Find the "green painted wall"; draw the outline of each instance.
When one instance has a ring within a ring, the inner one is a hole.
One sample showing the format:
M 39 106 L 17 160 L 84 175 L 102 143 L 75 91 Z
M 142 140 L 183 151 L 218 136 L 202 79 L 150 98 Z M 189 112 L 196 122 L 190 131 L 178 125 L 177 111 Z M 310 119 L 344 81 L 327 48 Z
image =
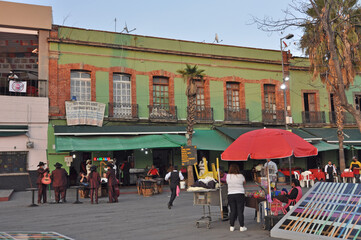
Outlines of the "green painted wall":
M 148 118 L 149 116 L 149 111 L 148 107 L 149 103 L 149 77 L 147 76 L 141 75 L 137 75 L 136 79 L 137 83 L 136 84 L 137 100 L 138 108 L 139 118 Z
M 177 106 L 178 119 L 180 119 L 185 120 L 187 116 L 186 115 L 187 99 L 185 93 L 186 88 L 186 84 L 183 78 L 175 78 L 174 81 L 174 96 L 175 106 Z
M 249 109 L 249 118 L 250 122 L 257 122 L 261 121 L 262 117 L 262 105 L 260 101 L 261 97 L 261 86 L 258 84 L 245 83 L 245 87 L 246 91 L 245 92 L 246 104 L 246 108 Z
M 223 82 L 217 81 L 211 81 L 210 84 L 211 108 L 212 107 L 214 111 L 215 109 L 218 110 L 213 112 L 214 120 L 217 121 L 223 121 L 224 119 L 224 111 L 220 111 L 223 109 L 224 109 L 224 103 L 223 86 Z
M 96 101 L 102 103 L 106 104 L 106 111 L 105 115 L 107 116 L 108 115 L 107 110 L 108 110 L 109 96 L 109 73 L 107 72 L 96 71 Z
M 319 95 L 319 111 L 325 111 L 326 121 L 328 123 L 329 101 L 328 94 L 325 87 L 320 80 L 313 81 L 309 72 L 305 71 L 292 71 L 290 77 L 290 81 L 289 81 L 291 92 L 291 108 L 293 120 L 294 123 L 302 123 L 302 111 L 304 111 L 303 95 L 302 91 L 307 90 L 307 91 L 312 90 L 318 91 Z
M 65 156 L 69 156 L 69 153 L 56 153 L 55 149 L 53 149 L 53 145 L 55 148 L 55 138 L 53 125 L 65 125 L 66 123 L 65 121 L 61 120 L 50 120 L 48 126 L 48 154 L 48 164 L 50 171 L 54 170 L 55 169 L 54 165 L 58 162 L 62 164 L 64 169 L 69 173 L 69 167 L 67 167 L 65 162 L 64 159 Z
M 154 48 L 166 50 L 184 51 L 186 52 L 219 55 L 226 55 L 236 57 L 240 56 L 258 59 L 273 60 L 281 61 L 281 55 L 279 51 L 243 47 L 227 46 L 215 44 L 206 44 L 198 42 L 185 41 L 150 37 L 120 34 L 115 34 L 112 32 L 97 31 L 64 27 L 59 27 L 58 33 L 60 38 L 101 43 L 116 44 L 120 45 L 133 46 L 148 48 Z

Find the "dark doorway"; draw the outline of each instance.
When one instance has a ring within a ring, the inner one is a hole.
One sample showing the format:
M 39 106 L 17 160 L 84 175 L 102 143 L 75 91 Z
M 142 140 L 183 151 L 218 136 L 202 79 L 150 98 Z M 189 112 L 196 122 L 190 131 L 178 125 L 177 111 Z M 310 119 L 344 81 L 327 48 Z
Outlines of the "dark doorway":
M 320 157 L 318 156 L 312 156 L 307 158 L 307 169 L 315 169 L 320 168 L 322 172 L 322 161 Z
M 172 164 L 173 166 L 173 160 L 172 155 L 173 157 L 172 150 L 173 149 L 153 149 L 153 163 L 155 166 L 155 167 L 159 169 L 159 173 L 161 177 L 164 177 L 167 172 L 167 170 Z M 181 167 L 179 166 L 178 166 L 179 168 Z

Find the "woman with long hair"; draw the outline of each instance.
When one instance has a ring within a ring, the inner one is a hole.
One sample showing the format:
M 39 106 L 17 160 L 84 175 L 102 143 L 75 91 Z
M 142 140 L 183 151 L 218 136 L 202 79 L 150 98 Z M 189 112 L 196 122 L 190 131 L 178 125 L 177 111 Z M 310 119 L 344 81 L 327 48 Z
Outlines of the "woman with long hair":
M 230 231 L 234 231 L 235 227 L 234 226 L 235 221 L 238 217 L 241 232 L 248 230 L 244 225 L 244 218 L 245 196 L 244 184 L 246 183 L 244 176 L 240 172 L 238 165 L 234 164 L 231 164 L 226 179 L 228 186 L 228 203 L 230 207 Z

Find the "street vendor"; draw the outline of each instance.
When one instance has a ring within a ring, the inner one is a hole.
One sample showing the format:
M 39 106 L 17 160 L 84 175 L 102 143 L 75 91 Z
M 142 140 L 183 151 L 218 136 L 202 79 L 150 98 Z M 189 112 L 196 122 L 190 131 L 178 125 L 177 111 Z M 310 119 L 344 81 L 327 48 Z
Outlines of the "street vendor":
M 158 176 L 159 178 L 160 175 L 158 171 L 155 166 L 156 165 L 152 165 L 150 170 L 149 170 L 147 174 L 148 176 L 157 177 Z
M 274 162 L 270 160 L 272 159 L 267 159 L 267 161 L 264 165 L 264 167 L 268 167 L 269 174 L 277 174 L 278 170 L 277 164 Z
M 299 181 L 296 179 L 292 179 L 292 183 L 291 184 L 292 188 L 290 192 L 289 192 L 287 196 L 288 200 L 288 202 L 284 207 L 285 210 L 288 211 L 290 210 L 289 206 L 294 206 L 302 197 L 302 189 L 301 189 Z

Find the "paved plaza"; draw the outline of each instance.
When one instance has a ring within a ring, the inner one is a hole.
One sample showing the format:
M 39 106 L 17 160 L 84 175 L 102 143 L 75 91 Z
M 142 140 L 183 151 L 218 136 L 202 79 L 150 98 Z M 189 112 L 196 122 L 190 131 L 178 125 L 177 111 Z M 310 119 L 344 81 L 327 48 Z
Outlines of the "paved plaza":
M 158 240 L 165 239 L 237 239 L 271 239 L 268 231 L 262 229 L 261 225 L 254 221 L 254 209 L 245 208 L 245 225 L 249 229 L 245 232 L 229 232 L 229 221 L 220 221 L 220 214 L 219 207 L 212 207 L 213 220 L 209 230 L 204 224 L 197 228 L 195 223 L 202 215 L 202 206 L 193 206 L 193 193 L 181 192 L 181 196 L 176 199 L 171 210 L 166 207 L 171 192 L 166 188 L 162 194 L 146 197 L 135 194 L 135 187 L 122 189 L 118 203 L 107 204 L 107 198 L 100 198 L 99 204 L 91 205 L 89 199 L 80 199 L 84 204 L 72 204 L 75 200 L 75 189 L 69 189 L 67 195 L 68 203 L 58 204 L 42 204 L 37 207 L 27 207 L 31 202 L 31 192 L 14 192 L 9 202 L 0 202 L 1 217 L 0 222 L 0 232 L 27 231 L 56 232 L 76 240 L 89 239 L 154 239 Z

